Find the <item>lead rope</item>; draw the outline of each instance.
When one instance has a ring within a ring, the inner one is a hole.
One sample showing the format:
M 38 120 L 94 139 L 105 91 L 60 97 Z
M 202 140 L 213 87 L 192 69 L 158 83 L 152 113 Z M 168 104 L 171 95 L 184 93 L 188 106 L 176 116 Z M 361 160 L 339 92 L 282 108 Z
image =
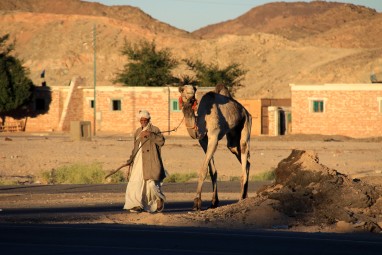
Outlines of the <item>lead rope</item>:
M 185 117 L 183 116 L 182 120 L 180 122 L 177 127 L 167 131 L 162 131 L 159 133 L 167 133 L 168 131 L 168 133 L 176 131 L 174 132 L 176 132 L 178 128 L 179 128 Z

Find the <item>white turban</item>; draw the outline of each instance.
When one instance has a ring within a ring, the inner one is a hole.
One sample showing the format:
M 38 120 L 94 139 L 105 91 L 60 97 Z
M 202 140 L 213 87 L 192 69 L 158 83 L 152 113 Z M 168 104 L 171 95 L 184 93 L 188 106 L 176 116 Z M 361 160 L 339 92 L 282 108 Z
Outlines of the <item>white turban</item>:
M 150 113 L 146 110 L 143 109 L 139 111 L 139 118 L 143 118 L 150 119 L 151 117 L 150 118 Z

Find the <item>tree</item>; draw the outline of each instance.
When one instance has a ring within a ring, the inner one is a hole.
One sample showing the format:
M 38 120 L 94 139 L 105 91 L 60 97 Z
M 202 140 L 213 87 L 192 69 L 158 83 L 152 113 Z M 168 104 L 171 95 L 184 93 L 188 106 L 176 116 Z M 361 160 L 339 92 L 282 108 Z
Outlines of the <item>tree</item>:
M 117 78 L 113 81 L 116 82 L 122 83 L 128 86 L 165 86 L 174 82 L 177 79 L 171 75 L 171 70 L 178 65 L 178 61 L 172 59 L 169 49 L 157 50 L 155 42 L 140 41 L 142 42 L 133 45 L 127 42 L 126 41 L 121 53 L 129 58 L 129 62 L 124 66 L 124 70 L 117 74 Z
M 213 87 L 218 84 L 222 84 L 226 86 L 229 90 L 232 95 L 236 92 L 238 88 L 242 87 L 241 81 L 244 79 L 244 76 L 247 72 L 247 70 L 241 69 L 239 64 L 233 63 L 222 69 L 221 70 L 217 64 L 205 64 L 199 60 L 193 61 L 189 59 L 185 59 L 183 60 L 192 71 L 196 73 L 196 77 L 199 86 L 204 87 Z
M 0 37 L 0 115 L 3 124 L 5 120 L 5 116 L 15 110 L 27 105 L 30 101 L 32 97 L 33 82 L 28 78 L 29 70 L 23 67 L 22 62 L 18 59 L 10 54 L 14 48 L 14 43 L 8 44 L 6 43 L 9 38 L 8 33 L 7 35 Z

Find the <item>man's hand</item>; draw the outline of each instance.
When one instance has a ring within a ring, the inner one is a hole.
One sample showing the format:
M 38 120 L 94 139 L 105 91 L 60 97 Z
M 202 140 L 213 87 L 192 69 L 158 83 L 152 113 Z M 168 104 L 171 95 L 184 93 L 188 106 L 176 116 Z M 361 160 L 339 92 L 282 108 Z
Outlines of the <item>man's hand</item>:
M 147 138 L 150 134 L 152 132 L 145 130 L 147 131 L 142 131 L 140 135 L 141 138 Z

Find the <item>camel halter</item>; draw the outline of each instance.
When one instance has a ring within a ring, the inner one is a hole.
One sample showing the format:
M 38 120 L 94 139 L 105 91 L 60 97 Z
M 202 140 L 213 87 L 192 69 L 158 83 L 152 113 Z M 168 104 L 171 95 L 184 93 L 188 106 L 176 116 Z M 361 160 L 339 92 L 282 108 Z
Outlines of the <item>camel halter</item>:
M 192 104 L 191 109 L 194 111 L 195 119 L 197 119 L 197 107 L 198 103 L 196 98 L 194 97 L 193 97 L 191 102 Z M 188 129 L 192 129 L 196 131 L 197 131 L 197 129 L 196 120 L 194 123 L 194 126 L 190 127 L 192 126 L 187 126 L 187 125 L 186 123 L 186 128 Z M 183 107 L 183 103 L 182 96 L 180 96 L 179 99 L 179 104 L 182 108 Z M 185 117 L 183 115 L 183 118 L 181 122 L 183 121 Z M 179 124 L 178 128 L 180 126 Z

